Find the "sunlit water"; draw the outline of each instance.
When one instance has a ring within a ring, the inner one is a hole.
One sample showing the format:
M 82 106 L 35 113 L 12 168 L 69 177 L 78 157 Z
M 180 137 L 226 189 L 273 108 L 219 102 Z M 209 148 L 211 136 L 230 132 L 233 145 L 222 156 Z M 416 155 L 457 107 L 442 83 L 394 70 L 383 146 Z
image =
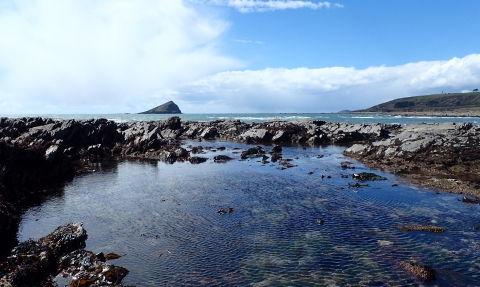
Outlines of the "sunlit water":
M 140 286 L 420 286 L 480 286 L 480 231 L 473 230 L 480 222 L 480 206 L 459 202 L 461 196 L 414 188 L 391 174 L 375 171 L 389 180 L 369 182 L 369 187 L 349 188 L 348 183 L 355 183 L 354 179 L 341 176 L 369 170 L 360 163 L 354 162 L 355 169 L 342 170 L 340 162 L 348 160 L 341 155 L 343 147 L 284 147 L 283 157 L 292 159 L 296 167 L 283 170 L 276 169 L 277 163 L 262 164 L 259 159 L 240 161 L 237 148 L 246 149 L 248 145 L 220 142 L 194 143 L 212 147 L 226 146 L 227 150 L 205 153 L 211 159 L 203 164 L 177 163 L 171 165 L 156 161 L 112 160 L 94 165 L 96 172 L 76 177 L 59 192 L 39 205 L 27 208 L 23 216 L 18 235 L 20 240 L 42 237 L 59 226 L 72 222 L 83 221 L 89 236 L 86 249 L 95 252 L 114 252 L 124 256 L 111 262 L 129 269 L 130 273 L 123 282 Z M 437 281 L 426 283 L 415 279 L 397 264 L 403 260 L 429 265 L 437 270 Z M 401 231 L 397 228 L 407 224 L 433 224 L 449 229 L 445 234 Z M 222 164 L 213 162 L 213 156 L 219 154 L 234 156 L 235 160 Z M 227 214 L 217 214 L 219 209 L 225 209 Z
M 184 121 L 199 121 L 204 122 L 218 120 L 238 120 L 249 123 L 253 122 L 262 123 L 271 120 L 281 120 L 290 121 L 307 119 L 320 120 L 332 122 L 363 123 L 393 123 L 398 124 L 419 123 L 424 122 L 428 123 L 449 122 L 459 122 L 457 123 L 470 122 L 477 124 L 480 122 L 478 117 L 411 117 L 395 116 L 376 114 L 355 114 L 333 113 L 256 113 L 242 114 L 238 113 L 222 114 L 215 114 L 210 114 L 111 114 L 23 114 L 8 115 L 0 114 L 1 117 L 9 117 L 13 118 L 26 117 L 37 117 L 52 118 L 58 120 L 66 120 L 70 119 L 83 120 L 81 119 L 103 118 L 119 122 L 148 121 L 154 121 L 163 120 L 173 116 L 179 116 Z

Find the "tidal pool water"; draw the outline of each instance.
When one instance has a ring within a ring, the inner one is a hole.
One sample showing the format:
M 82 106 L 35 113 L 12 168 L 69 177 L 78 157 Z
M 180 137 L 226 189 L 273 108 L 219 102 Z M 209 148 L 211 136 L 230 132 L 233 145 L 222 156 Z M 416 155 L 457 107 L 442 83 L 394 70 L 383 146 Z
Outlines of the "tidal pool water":
M 203 164 L 178 163 L 170 164 L 154 161 L 116 159 L 90 164 L 95 172 L 78 176 L 40 204 L 25 208 L 18 235 L 19 240 L 38 239 L 65 223 L 82 221 L 89 236 L 86 249 L 94 252 L 117 253 L 124 256 L 110 262 L 130 269 L 130 274 L 122 281 L 125 285 L 148 286 L 480 286 L 480 231 L 474 229 L 480 222 L 480 206 L 460 202 L 461 196 L 415 188 L 393 175 L 379 171 L 374 171 L 388 180 L 367 182 L 369 186 L 354 188 L 348 186 L 357 182 L 350 175 L 371 170 L 361 164 L 342 156 L 343 147 L 283 147 L 283 158 L 290 158 L 295 167 L 278 171 L 278 163 L 261 164 L 261 158 L 240 161 L 240 151 L 252 146 L 225 142 L 199 142 L 190 144 L 213 148 L 201 156 L 211 158 Z M 437 281 L 425 282 L 417 279 L 400 267 L 399 261 L 408 261 L 431 266 L 437 270 Z M 446 227 L 447 231 L 441 234 L 400 231 L 399 227 L 410 224 L 426 224 Z M 228 163 L 213 163 L 213 156 L 222 154 L 236 158 Z M 352 161 L 355 169 L 341 169 L 344 160 Z M 221 209 L 227 210 L 225 215 L 216 212 Z M 224 151 L 215 150 L 220 146 L 227 147 Z

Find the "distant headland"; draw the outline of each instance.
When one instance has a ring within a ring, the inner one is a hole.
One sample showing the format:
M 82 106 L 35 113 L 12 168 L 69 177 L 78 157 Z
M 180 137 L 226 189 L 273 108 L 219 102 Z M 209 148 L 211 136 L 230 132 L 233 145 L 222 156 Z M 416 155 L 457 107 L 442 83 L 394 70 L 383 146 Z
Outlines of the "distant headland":
M 161 105 L 147 111 L 139 113 L 140 114 L 181 114 L 181 110 L 179 108 L 172 100 Z
M 472 91 L 474 92 L 462 93 L 447 93 L 418 96 L 401 98 L 386 102 L 366 109 L 353 111 L 353 113 L 377 113 L 394 115 L 415 116 L 438 116 L 471 117 L 480 117 L 480 93 L 477 88 Z

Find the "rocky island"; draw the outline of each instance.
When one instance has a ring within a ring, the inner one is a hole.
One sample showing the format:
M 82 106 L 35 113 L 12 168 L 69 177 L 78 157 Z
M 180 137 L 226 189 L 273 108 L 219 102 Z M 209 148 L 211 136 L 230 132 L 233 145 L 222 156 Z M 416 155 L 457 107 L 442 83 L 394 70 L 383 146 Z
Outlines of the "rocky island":
M 181 112 L 179 108 L 173 101 L 169 101 L 157 107 L 144 112 L 138 113 L 141 114 L 181 114 Z
M 122 267 L 106 264 L 103 256 L 81 251 L 86 234 L 80 223 L 70 224 L 37 241 L 23 243 L 11 252 L 17 243 L 15 238 L 19 222 L 20 207 L 23 202 L 44 192 L 44 188 L 54 183 L 64 181 L 82 172 L 82 163 L 94 159 L 117 156 L 154 159 L 172 163 L 178 161 L 189 161 L 194 164 L 206 161 L 195 152 L 201 147 L 182 148 L 182 140 L 225 140 L 253 144 L 265 144 L 274 146 L 268 157 L 262 147 L 253 147 L 242 152 L 242 158 L 254 154 L 259 154 L 284 168 L 294 167 L 289 161 L 282 161 L 281 145 L 345 145 L 345 154 L 374 167 L 385 169 L 421 185 L 480 198 L 478 177 L 480 164 L 480 127 L 470 124 L 423 124 L 405 125 L 332 123 L 324 121 L 306 120 L 290 122 L 275 120 L 262 123 L 245 123 L 238 120 L 220 120 L 209 122 L 182 122 L 179 116 L 160 121 L 118 123 L 104 119 L 58 121 L 38 118 L 0 119 L 0 230 L 1 234 L 0 259 L 0 277 L 6 286 L 36 285 L 29 280 L 35 280 L 38 284 L 48 276 L 63 272 L 70 274 L 77 272 L 69 266 L 78 266 L 79 262 L 93 262 L 91 266 L 84 266 L 81 279 L 84 284 L 119 284 L 128 271 Z M 230 160 L 218 157 L 219 162 Z M 59 252 L 55 246 L 64 246 Z M 25 262 L 21 258 L 31 258 Z

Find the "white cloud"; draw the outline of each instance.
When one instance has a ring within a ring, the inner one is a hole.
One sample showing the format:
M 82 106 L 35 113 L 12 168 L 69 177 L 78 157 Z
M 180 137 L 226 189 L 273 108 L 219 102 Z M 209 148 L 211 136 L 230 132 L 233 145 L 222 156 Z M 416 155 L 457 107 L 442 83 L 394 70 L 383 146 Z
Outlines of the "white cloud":
M 129 1 L 125 0 L 115 0 L 49 1 L 45 0 L 17 1 L 3 0 L 0 5 L 0 55 L 0 102 L 2 113 L 17 112 L 34 112 L 40 110 L 50 110 L 55 107 L 64 112 L 86 112 L 97 106 L 98 111 L 125 112 L 150 108 L 155 105 L 150 97 L 158 91 L 184 84 L 209 74 L 242 67 L 242 63 L 235 59 L 224 56 L 216 49 L 218 37 L 229 28 L 229 23 L 197 12 L 179 0 L 160 1 L 152 0 Z M 3 94 L 13 95 L 8 98 Z
M 475 89 L 480 81 L 480 54 L 474 54 L 461 58 L 456 58 L 446 61 L 438 61 L 420 62 L 391 67 L 381 66 L 358 70 L 352 67 L 337 67 L 313 69 L 304 68 L 290 69 L 278 68 L 274 69 L 235 71 L 218 73 L 193 82 L 179 89 L 176 99 L 181 101 L 183 110 L 190 113 L 203 112 L 333 112 L 346 109 L 357 109 L 366 108 L 395 98 L 445 92 L 456 92 Z
M 0 27 L 9 27 L 0 31 L 0 113 L 111 113 L 144 111 L 172 99 L 187 113 L 208 112 L 324 112 L 364 108 L 398 97 L 444 92 L 456 92 L 480 88 L 480 54 L 475 54 L 443 61 L 416 62 L 392 67 L 380 66 L 359 70 L 352 67 L 308 68 L 287 69 L 281 68 L 268 68 L 260 70 L 244 70 L 241 61 L 222 55 L 217 49 L 221 36 L 229 27 L 229 23 L 196 11 L 179 0 L 162 1 L 150 0 L 129 1 L 125 0 L 88 0 L 51 2 L 46 0 L 16 1 L 5 0 L 0 2 Z
M 261 41 L 243 40 L 245 39 L 237 39 L 234 41 L 245 44 L 249 43 L 260 44 L 265 44 L 265 42 Z
M 254 12 L 262 12 L 276 10 L 294 9 L 307 8 L 316 10 L 317 9 L 334 7 L 335 8 L 342 8 L 345 6 L 339 3 L 321 2 L 315 3 L 310 1 L 290 0 L 270 0 L 266 1 L 256 0 L 190 0 L 191 2 L 212 4 L 217 5 L 226 6 L 234 8 L 243 13 Z

